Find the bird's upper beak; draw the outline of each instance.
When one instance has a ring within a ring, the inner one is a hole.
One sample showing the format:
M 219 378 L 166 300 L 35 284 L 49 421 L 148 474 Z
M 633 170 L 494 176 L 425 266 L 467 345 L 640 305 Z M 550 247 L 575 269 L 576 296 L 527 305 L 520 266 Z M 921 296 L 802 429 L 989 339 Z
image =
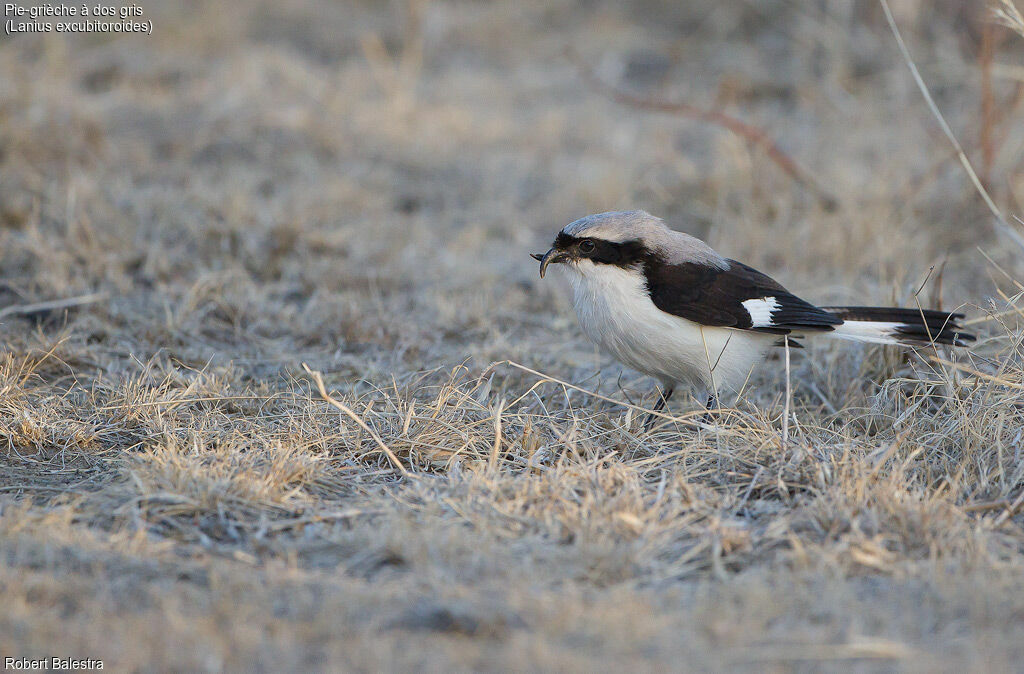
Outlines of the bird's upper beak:
M 561 263 L 569 258 L 568 253 L 558 250 L 555 248 L 551 248 L 544 254 L 534 253 L 530 256 L 540 262 L 540 277 L 544 278 L 546 270 L 549 264 L 554 263 Z

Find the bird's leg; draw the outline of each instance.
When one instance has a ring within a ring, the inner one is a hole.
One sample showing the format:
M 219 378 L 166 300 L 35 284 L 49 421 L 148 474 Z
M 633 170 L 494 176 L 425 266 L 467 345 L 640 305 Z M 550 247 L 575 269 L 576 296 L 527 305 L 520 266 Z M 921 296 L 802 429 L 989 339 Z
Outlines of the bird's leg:
M 653 413 L 648 414 L 644 426 L 645 432 L 650 430 L 654 423 L 657 417 L 654 413 L 661 412 L 664 408 L 667 402 L 673 394 L 674 390 L 673 388 L 667 388 L 659 392 L 658 400 L 652 410 Z
M 714 419 L 713 412 L 719 410 L 720 406 L 718 398 L 715 393 L 709 393 L 705 406 L 707 411 L 701 417 L 701 422 L 707 424 L 713 423 Z

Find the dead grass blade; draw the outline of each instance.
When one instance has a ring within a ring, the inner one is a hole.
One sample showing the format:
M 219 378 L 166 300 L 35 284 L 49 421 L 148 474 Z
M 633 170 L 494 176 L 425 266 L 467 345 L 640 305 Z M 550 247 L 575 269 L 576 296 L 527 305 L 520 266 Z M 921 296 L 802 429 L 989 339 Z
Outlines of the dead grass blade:
M 86 305 L 103 301 L 109 297 L 106 293 L 94 293 L 70 298 L 6 307 L 0 310 L 0 319 L 10 315 L 20 315 L 61 310 Z
M 320 372 L 312 370 L 306 363 L 302 363 L 302 367 L 310 376 L 317 387 L 319 393 L 324 400 L 344 413 L 369 434 L 395 467 L 401 472 L 403 476 L 410 477 L 410 473 L 393 452 L 383 441 L 376 432 L 348 407 L 338 400 L 328 394 Z
M 1011 381 L 1007 379 L 988 374 L 966 365 L 950 361 L 934 355 L 929 355 L 928 359 L 934 362 L 966 373 L 978 378 L 1005 386 L 1017 390 L 1024 390 L 1024 384 Z
M 1014 501 L 1013 503 L 1006 507 L 1006 509 L 998 516 L 993 524 L 996 528 L 1001 525 L 1018 511 L 1024 502 L 1024 491 L 1022 491 Z
M 930 93 L 903 39 L 892 13 L 887 0 L 879 0 L 883 9 L 888 24 L 894 36 L 901 54 L 925 100 L 943 132 L 954 148 L 961 163 L 975 188 L 997 221 L 1000 229 L 1019 246 L 1024 250 L 1024 237 L 1010 225 L 983 185 L 961 145 L 952 131 Z
M 842 644 L 786 644 L 745 650 L 733 661 L 750 663 L 769 661 L 832 661 L 866 659 L 903 660 L 914 657 L 917 653 L 914 649 L 900 642 L 881 639 L 871 639 L 865 638 Z
M 1011 0 L 999 0 L 997 5 L 993 7 L 992 13 L 996 22 L 1012 30 L 1022 37 L 1024 37 L 1024 16 Z
M 788 335 L 784 335 L 785 381 L 785 393 L 784 416 L 782 428 L 782 433 L 781 448 L 783 452 L 787 451 L 789 438 L 790 412 L 792 397 L 790 348 L 788 340 Z
M 671 421 L 707 430 L 717 430 L 712 426 L 685 417 L 679 417 L 628 403 L 622 402 L 589 390 L 579 387 L 547 374 L 543 373 L 510 360 L 493 363 L 484 373 L 488 372 L 493 368 L 505 364 L 569 389 L 580 392 L 617 406 L 651 415 Z M 703 414 L 703 412 L 696 412 L 695 414 Z

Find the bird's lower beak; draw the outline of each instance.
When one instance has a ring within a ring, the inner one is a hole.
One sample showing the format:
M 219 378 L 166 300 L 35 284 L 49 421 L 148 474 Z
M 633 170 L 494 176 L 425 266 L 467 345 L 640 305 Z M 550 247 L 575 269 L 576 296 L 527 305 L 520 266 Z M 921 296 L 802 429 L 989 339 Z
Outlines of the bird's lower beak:
M 549 264 L 556 263 L 561 263 L 568 259 L 568 254 L 562 251 L 552 248 L 544 254 L 531 254 L 531 257 L 540 262 L 540 277 L 544 278 L 546 270 Z

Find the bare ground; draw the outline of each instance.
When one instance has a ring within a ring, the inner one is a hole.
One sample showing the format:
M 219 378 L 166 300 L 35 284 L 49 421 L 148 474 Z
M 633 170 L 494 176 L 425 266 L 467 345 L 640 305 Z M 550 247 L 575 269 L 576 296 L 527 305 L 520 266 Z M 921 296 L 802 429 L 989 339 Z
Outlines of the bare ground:
M 526 670 L 1019 671 L 1024 653 L 1024 511 L 1021 249 L 998 231 L 918 93 L 877 6 L 868 2 L 310 2 L 146 3 L 154 36 L 17 36 L 0 42 L 0 657 L 102 657 L 108 670 Z M 559 280 L 541 282 L 527 253 L 543 249 L 561 225 L 589 212 L 641 206 L 774 276 L 818 303 L 962 307 L 981 339 L 971 353 L 913 352 L 824 344 L 793 354 L 790 442 L 782 444 L 785 376 L 777 359 L 711 427 L 695 427 L 696 403 L 683 398 L 649 435 L 636 408 L 654 403 L 652 383 L 610 362 L 582 338 Z M 997 31 L 990 106 L 983 106 L 983 3 L 895 3 L 899 20 L 922 73 L 999 205 L 1012 215 L 1024 201 L 1023 132 L 1015 101 L 1024 39 Z M 716 108 L 763 128 L 837 201 L 833 208 L 790 179 L 756 146 L 715 125 L 617 104 L 582 77 L 579 65 L 628 92 Z M 84 296 L 81 306 L 25 306 Z M 510 361 L 602 396 L 598 397 L 533 374 Z M 327 401 L 301 364 L 324 378 Z

